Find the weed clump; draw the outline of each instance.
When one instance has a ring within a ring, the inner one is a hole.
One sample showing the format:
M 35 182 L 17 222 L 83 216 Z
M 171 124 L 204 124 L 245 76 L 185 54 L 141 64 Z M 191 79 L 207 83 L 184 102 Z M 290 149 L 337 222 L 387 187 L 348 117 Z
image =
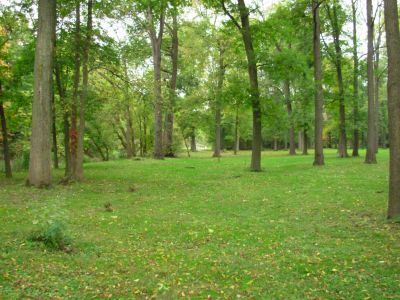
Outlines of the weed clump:
M 105 211 L 109 212 L 113 212 L 113 208 L 111 203 L 109 202 L 108 202 L 104 204 Z
M 44 244 L 48 249 L 57 251 L 72 252 L 71 242 L 72 242 L 71 238 L 66 234 L 66 230 L 65 225 L 60 222 L 56 221 L 55 222 L 49 223 L 38 230 L 35 231 L 30 234 L 29 239 L 30 241 Z

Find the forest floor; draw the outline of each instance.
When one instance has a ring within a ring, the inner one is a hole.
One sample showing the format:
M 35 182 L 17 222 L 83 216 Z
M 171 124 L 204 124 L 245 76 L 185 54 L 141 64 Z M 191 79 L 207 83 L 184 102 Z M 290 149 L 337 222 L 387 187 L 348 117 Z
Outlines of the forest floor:
M 362 158 L 339 159 L 331 149 L 326 156 L 326 166 L 312 167 L 313 155 L 289 157 L 286 152 L 263 152 L 263 173 L 248 172 L 250 153 L 245 151 L 236 156 L 226 152 L 220 160 L 211 158 L 211 152 L 195 153 L 192 158 L 166 159 L 159 162 L 151 159 L 111 161 L 85 164 L 86 181 L 68 186 L 56 185 L 49 189 L 38 190 L 24 186 L 25 173 L 17 173 L 13 180 L 0 179 L 0 299 L 99 299 L 108 298 L 119 299 L 234 298 L 259 299 L 400 299 L 400 224 L 386 221 L 388 166 L 388 152 L 383 150 L 377 155 L 378 165 L 365 165 Z M 49 221 L 64 222 L 68 234 L 72 237 L 72 253 L 48 250 L 44 245 L 28 240 L 31 232 Z M 105 203 L 111 203 L 113 211 L 105 211 Z M 61 170 L 54 174 L 59 179 L 63 175 Z

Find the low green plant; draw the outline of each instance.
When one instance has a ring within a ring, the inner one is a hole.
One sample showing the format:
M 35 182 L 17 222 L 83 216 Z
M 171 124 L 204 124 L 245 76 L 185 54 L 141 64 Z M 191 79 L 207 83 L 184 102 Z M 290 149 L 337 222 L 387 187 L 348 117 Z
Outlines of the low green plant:
M 63 223 L 59 221 L 55 221 L 47 224 L 47 226 L 43 226 L 38 230 L 32 232 L 29 237 L 30 241 L 43 243 L 47 248 L 53 250 L 70 252 L 72 248 L 71 247 L 71 239 L 66 233 L 66 227 Z

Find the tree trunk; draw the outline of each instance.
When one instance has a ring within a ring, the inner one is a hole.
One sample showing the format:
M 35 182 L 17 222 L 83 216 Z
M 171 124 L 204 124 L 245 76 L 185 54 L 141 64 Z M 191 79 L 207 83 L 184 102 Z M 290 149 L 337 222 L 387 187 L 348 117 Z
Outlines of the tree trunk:
M 190 147 L 192 152 L 196 152 L 197 150 L 196 143 L 195 128 L 192 128 L 192 129 L 190 137 Z
M 376 159 L 375 144 L 376 143 L 375 134 L 376 126 L 375 121 L 374 84 L 374 76 L 373 53 L 373 43 L 374 23 L 372 15 L 372 0 L 367 0 L 367 15 L 368 37 L 368 45 L 367 64 L 368 86 L 368 119 L 367 142 L 367 148 L 365 160 L 365 163 L 372 164 L 377 163 Z
M 153 22 L 153 13 L 150 6 L 148 9 L 148 27 L 152 48 L 153 63 L 154 75 L 154 159 L 163 159 L 164 156 L 162 144 L 162 112 L 161 69 L 161 58 L 162 60 L 161 49 L 162 41 L 164 29 L 165 13 L 165 7 L 163 7 L 160 15 L 159 24 L 159 32 L 157 35 Z
M 275 137 L 273 139 L 273 149 L 274 151 L 278 151 L 278 139 L 279 138 Z
M 58 157 L 58 149 L 57 140 L 56 121 L 56 115 L 55 102 L 54 91 L 52 91 L 52 140 L 53 146 L 52 144 L 53 154 L 54 168 L 57 169 L 59 168 Z
M 215 114 L 215 137 L 214 150 L 213 157 L 221 157 L 221 101 L 224 78 L 225 73 L 224 58 L 224 51 L 223 47 L 220 42 L 218 42 L 219 54 L 219 59 L 218 78 L 217 89 L 216 93 Z
M 305 127 L 303 130 L 303 149 L 302 154 L 304 155 L 308 155 L 308 139 L 307 130 Z
M 79 180 L 83 180 L 84 176 L 83 164 L 84 158 L 84 143 L 85 121 L 85 116 L 88 88 L 89 70 L 88 66 L 89 62 L 89 51 L 91 46 L 92 32 L 92 8 L 93 4 L 92 0 L 88 0 L 87 28 L 86 29 L 86 39 L 84 43 L 82 65 L 82 90 L 80 96 L 80 106 L 79 123 L 79 127 L 77 143 L 77 163 L 74 176 L 74 179 Z
M 238 5 L 241 22 L 241 31 L 246 53 L 248 64 L 248 70 L 250 85 L 250 93 L 252 105 L 253 117 L 253 129 L 252 146 L 251 171 L 261 171 L 261 160 L 262 140 L 262 136 L 261 132 L 262 128 L 261 121 L 261 111 L 259 87 L 256 60 L 253 45 L 249 21 L 249 12 L 245 4 L 244 0 L 238 0 Z
M 0 99 L 0 116 L 2 132 L 3 142 L 3 149 L 5 168 L 5 175 L 8 179 L 12 177 L 11 162 L 10 152 L 9 150 L 8 135 L 7 124 L 4 109 L 3 101 Z M 0 97 L 2 96 L 2 86 L 0 81 Z
M 322 78 L 321 56 L 320 43 L 320 28 L 319 7 L 320 3 L 316 0 L 313 0 L 312 6 L 313 14 L 313 44 L 314 66 L 315 97 L 315 148 L 314 165 L 319 166 L 324 165 L 323 142 L 323 101 Z
M 345 113 L 345 102 L 344 87 L 342 71 L 342 51 L 340 43 L 340 30 L 338 22 L 337 7 L 337 0 L 333 1 L 333 17 L 330 16 L 332 28 L 333 28 L 333 38 L 335 49 L 335 59 L 334 59 L 337 76 L 339 95 L 339 141 L 338 154 L 340 158 L 348 157 L 347 148 L 346 126 Z
M 35 53 L 34 76 L 34 94 L 32 106 L 32 128 L 30 154 L 28 183 L 37 187 L 49 186 L 51 183 L 51 145 L 50 141 L 51 129 L 51 110 L 52 88 L 52 77 L 54 49 L 56 20 L 56 1 L 39 0 L 38 8 L 39 12 L 38 33 Z
M 235 133 L 234 150 L 234 154 L 236 155 L 239 151 L 239 146 L 240 141 L 239 134 L 239 106 L 237 103 L 236 108 L 235 125 Z
M 378 34 L 375 45 L 373 46 L 375 47 L 374 52 L 374 81 L 375 85 L 374 90 L 375 94 L 374 97 L 375 119 L 374 121 L 375 125 L 375 153 L 378 153 L 379 143 L 379 117 L 380 113 L 379 106 L 379 94 L 380 78 L 379 74 L 380 52 L 382 30 L 379 23 L 378 24 Z
M 65 94 L 65 90 L 62 84 L 61 77 L 61 69 L 60 65 L 56 61 L 55 69 L 56 81 L 58 93 L 59 93 L 60 101 L 63 107 L 63 119 L 64 141 L 64 145 L 65 167 L 65 176 L 69 178 L 71 171 L 71 160 L 70 143 L 69 132 L 70 134 L 69 114 L 68 105 Z
M 168 107 L 165 118 L 164 147 L 165 145 L 165 156 L 170 157 L 175 157 L 173 146 L 173 133 L 174 115 L 174 111 L 176 95 L 177 76 L 178 68 L 178 46 L 179 48 L 178 32 L 177 11 L 174 11 L 173 16 L 172 15 L 173 20 L 171 38 L 171 55 L 172 69 L 170 82 L 169 99 Z
M 384 5 L 385 21 L 387 45 L 388 63 L 388 80 L 387 84 L 388 102 L 389 132 L 390 154 L 389 187 L 388 218 L 395 218 L 400 216 L 400 136 L 400 55 L 400 44 L 399 21 L 397 0 L 384 0 Z
M 295 135 L 295 131 L 292 113 L 292 106 L 290 96 L 290 82 L 287 78 L 284 82 L 284 90 L 288 115 L 290 127 L 289 130 L 289 149 L 290 147 L 289 154 L 292 155 L 296 155 Z
M 357 47 L 357 33 L 356 6 L 356 0 L 352 0 L 352 11 L 353 33 L 353 146 L 352 157 L 359 157 L 359 78 L 359 63 Z
M 81 64 L 80 49 L 81 45 L 80 10 L 80 1 L 76 0 L 76 5 L 75 12 L 76 10 L 75 31 L 75 42 L 74 73 L 73 92 L 72 96 L 71 113 L 71 126 L 69 135 L 71 156 L 71 172 L 70 177 L 75 180 L 76 179 L 78 159 L 77 161 L 78 134 L 78 126 L 77 122 L 78 116 L 78 100 L 80 80 L 80 70 Z

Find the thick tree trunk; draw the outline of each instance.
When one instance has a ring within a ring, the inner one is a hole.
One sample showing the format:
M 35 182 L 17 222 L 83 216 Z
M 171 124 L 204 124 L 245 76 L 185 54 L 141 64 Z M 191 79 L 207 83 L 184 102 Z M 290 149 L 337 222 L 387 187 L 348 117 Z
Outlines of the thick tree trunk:
M 295 131 L 293 119 L 292 114 L 292 107 L 290 95 L 290 82 L 287 78 L 284 82 L 284 90 L 288 115 L 290 127 L 289 130 L 289 154 L 292 155 L 296 155 L 295 135 Z
M 235 133 L 234 150 L 234 154 L 236 155 L 239 151 L 240 142 L 239 131 L 239 106 L 237 103 L 236 108 L 235 125 Z
M 57 139 L 56 120 L 56 116 L 55 101 L 54 92 L 52 92 L 52 140 L 53 158 L 54 168 L 57 169 L 59 168 L 58 157 L 58 150 Z
M 388 80 L 387 84 L 388 102 L 389 130 L 390 156 L 389 187 L 388 218 L 395 218 L 400 216 L 400 130 L 400 55 L 400 44 L 399 21 L 397 0 L 384 0 L 384 5 L 385 21 L 387 45 L 388 63 Z
M 253 128 L 252 147 L 251 170 L 254 171 L 261 171 L 261 160 L 262 140 L 262 136 L 261 132 L 262 128 L 261 121 L 261 111 L 259 87 L 256 60 L 252 40 L 249 21 L 249 12 L 245 4 L 244 0 L 238 0 L 238 5 L 241 22 L 241 31 L 246 53 L 248 64 L 248 70 L 250 85 L 250 92 L 252 105 L 253 117 Z
M 92 34 L 92 14 L 93 4 L 92 0 L 88 0 L 87 28 L 86 29 L 86 39 L 84 43 L 82 65 L 82 90 L 80 96 L 80 103 L 79 126 L 77 144 L 77 158 L 74 179 L 79 180 L 83 180 L 84 176 L 83 164 L 84 158 L 84 143 L 85 121 L 85 115 L 87 98 L 88 90 L 89 70 L 88 66 L 89 62 L 89 53 L 91 44 Z
M 165 156 L 170 157 L 175 157 L 173 146 L 173 134 L 174 114 L 174 110 L 176 95 L 177 74 L 178 70 L 178 49 L 179 45 L 178 34 L 178 30 L 177 13 L 176 10 L 173 14 L 173 19 L 171 39 L 171 55 L 172 69 L 170 82 L 169 99 L 168 108 L 165 117 L 164 148 L 165 146 Z
M 356 8 L 356 0 L 352 0 L 352 11 L 353 33 L 353 144 L 352 157 L 359 157 L 359 73 L 359 63 L 357 45 L 357 31 Z
M 375 133 L 376 128 L 375 119 L 375 104 L 374 95 L 375 97 L 374 88 L 374 76 L 373 53 L 373 45 L 374 23 L 372 15 L 372 0 L 367 0 L 367 15 L 368 37 L 368 45 L 367 64 L 368 86 L 368 120 L 367 143 L 367 150 L 365 159 L 365 163 L 372 164 L 376 163 L 376 155 L 375 142 L 376 144 Z
M 56 19 L 56 1 L 43 0 L 39 0 L 39 14 L 38 33 L 35 53 L 34 76 L 34 94 L 32 106 L 32 128 L 30 154 L 28 183 L 37 187 L 49 186 L 51 183 L 51 145 L 50 141 L 51 131 L 51 118 L 52 80 Z
M 55 68 L 56 81 L 58 93 L 59 93 L 60 101 L 63 107 L 63 123 L 64 141 L 64 145 L 65 167 L 65 176 L 69 178 L 71 171 L 71 161 L 70 142 L 70 138 L 69 134 L 70 130 L 68 104 L 66 99 L 65 90 L 62 84 L 61 75 L 61 68 L 59 64 L 60 63 L 56 63 Z
M 218 75 L 218 79 L 216 95 L 215 110 L 215 135 L 214 150 L 213 157 L 221 157 L 221 102 L 223 85 L 225 73 L 224 58 L 224 51 L 223 47 L 219 41 L 219 58 Z
M 164 31 L 165 15 L 165 7 L 163 7 L 160 15 L 159 24 L 159 32 L 157 35 L 153 22 L 153 13 L 150 7 L 148 9 L 148 27 L 152 48 L 153 63 L 154 75 L 154 159 L 163 159 L 164 156 L 162 142 L 163 135 L 162 134 L 162 112 L 161 69 L 161 58 L 162 60 L 161 50 L 162 40 Z
M 314 71 L 315 93 L 315 148 L 314 165 L 319 166 L 324 165 L 323 142 L 323 102 L 322 79 L 321 54 L 320 45 L 320 32 L 319 4 L 318 0 L 313 0 L 312 8 L 313 12 L 313 42 L 314 64 Z
M 80 54 L 81 46 L 80 11 L 80 1 L 76 0 L 76 5 L 75 12 L 76 10 L 75 23 L 75 43 L 74 72 L 73 91 L 72 95 L 71 112 L 71 124 L 69 136 L 70 143 L 71 161 L 71 171 L 70 175 L 71 179 L 76 179 L 78 159 L 77 158 L 78 136 L 78 100 L 80 80 L 80 76 L 81 58 Z
M 11 162 L 11 158 L 9 149 L 8 136 L 7 124 L 4 109 L 3 101 L 0 99 L 0 116 L 2 132 L 3 144 L 4 163 L 5 165 L 5 175 L 7 178 L 11 178 L 12 176 Z M 2 96 L 2 90 L 1 81 L 0 84 L 0 97 Z

